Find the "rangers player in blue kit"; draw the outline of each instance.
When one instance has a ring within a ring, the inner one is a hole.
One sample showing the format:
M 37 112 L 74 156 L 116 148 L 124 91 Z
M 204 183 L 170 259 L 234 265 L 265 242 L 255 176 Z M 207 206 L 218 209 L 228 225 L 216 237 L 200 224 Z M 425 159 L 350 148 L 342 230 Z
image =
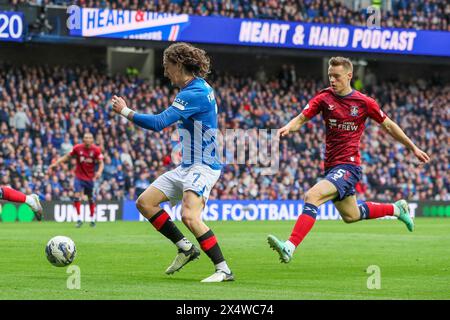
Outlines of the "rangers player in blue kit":
M 215 235 L 212 231 L 202 220 L 202 212 L 211 191 L 221 173 L 222 166 L 219 156 L 217 142 L 217 106 L 213 89 L 204 79 L 210 71 L 210 61 L 205 51 L 186 43 L 178 43 L 170 45 L 164 52 L 163 63 L 165 76 L 169 78 L 173 85 L 180 88 L 179 92 L 170 107 L 158 115 L 144 114 L 139 114 L 127 107 L 126 102 L 120 97 L 114 96 L 112 100 L 113 110 L 142 128 L 159 131 L 177 122 L 182 148 L 182 161 L 181 165 L 157 178 L 138 198 L 136 204 L 139 211 L 161 233 L 175 244 L 178 249 L 178 253 L 171 265 L 166 269 L 166 274 L 172 274 L 180 269 L 189 262 L 199 257 L 201 251 L 184 236 L 171 219 L 167 212 L 160 207 L 161 203 L 170 201 L 171 205 L 175 205 L 182 200 L 182 221 L 195 236 L 202 249 L 212 261 L 215 266 L 215 272 L 201 282 L 218 282 L 234 280 L 234 277 L 224 258 Z

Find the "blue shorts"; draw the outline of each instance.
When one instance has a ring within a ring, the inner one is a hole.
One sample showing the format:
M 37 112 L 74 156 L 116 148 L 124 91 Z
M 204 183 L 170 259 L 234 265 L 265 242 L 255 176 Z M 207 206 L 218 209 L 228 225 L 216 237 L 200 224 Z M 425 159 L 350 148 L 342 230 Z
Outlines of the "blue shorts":
M 89 196 L 91 197 L 93 196 L 94 186 L 94 181 L 87 181 L 76 178 L 75 177 L 74 186 L 75 192 L 79 192 L 84 191 L 84 194 Z
M 361 167 L 349 164 L 341 164 L 328 169 L 325 172 L 325 179 L 329 181 L 336 186 L 339 194 L 333 201 L 340 201 L 349 196 L 356 194 L 355 186 L 357 182 L 361 180 L 362 174 Z

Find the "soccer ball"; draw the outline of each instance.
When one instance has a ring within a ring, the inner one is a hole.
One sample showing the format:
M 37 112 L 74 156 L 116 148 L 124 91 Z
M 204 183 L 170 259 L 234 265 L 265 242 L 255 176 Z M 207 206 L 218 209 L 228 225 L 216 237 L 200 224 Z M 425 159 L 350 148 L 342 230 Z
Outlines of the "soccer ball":
M 68 265 L 72 263 L 76 255 L 76 249 L 75 244 L 72 239 L 65 236 L 56 236 L 49 240 L 46 246 L 45 250 L 46 256 L 49 262 L 53 265 L 59 267 L 63 267 Z

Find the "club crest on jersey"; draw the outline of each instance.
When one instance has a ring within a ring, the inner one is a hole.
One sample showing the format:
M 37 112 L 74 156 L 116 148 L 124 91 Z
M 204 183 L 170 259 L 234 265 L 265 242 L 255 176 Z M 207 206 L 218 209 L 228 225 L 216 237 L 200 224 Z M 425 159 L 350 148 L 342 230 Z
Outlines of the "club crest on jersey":
M 350 115 L 353 116 L 358 116 L 359 112 L 359 110 L 358 106 L 351 106 L 350 109 Z

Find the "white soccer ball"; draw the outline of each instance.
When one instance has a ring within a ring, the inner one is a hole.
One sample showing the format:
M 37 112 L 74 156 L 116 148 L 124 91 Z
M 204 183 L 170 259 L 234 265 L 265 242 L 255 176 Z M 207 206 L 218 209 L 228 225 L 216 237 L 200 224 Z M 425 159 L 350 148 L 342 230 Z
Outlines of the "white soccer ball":
M 49 240 L 46 246 L 45 250 L 46 256 L 49 262 L 53 265 L 59 267 L 63 267 L 68 265 L 72 263 L 76 255 L 76 248 L 75 244 L 72 239 L 65 236 L 56 236 Z

